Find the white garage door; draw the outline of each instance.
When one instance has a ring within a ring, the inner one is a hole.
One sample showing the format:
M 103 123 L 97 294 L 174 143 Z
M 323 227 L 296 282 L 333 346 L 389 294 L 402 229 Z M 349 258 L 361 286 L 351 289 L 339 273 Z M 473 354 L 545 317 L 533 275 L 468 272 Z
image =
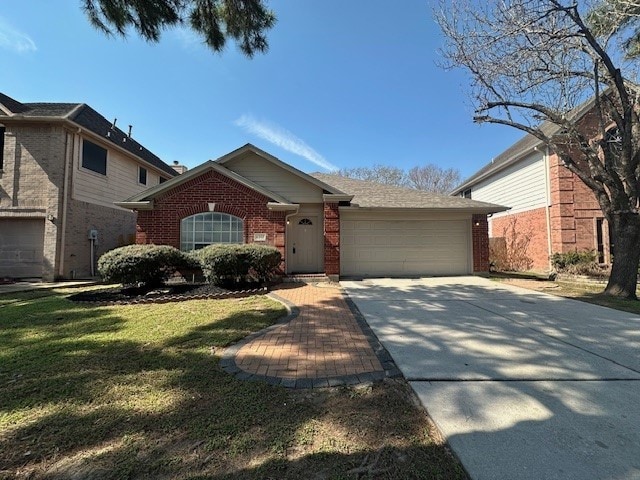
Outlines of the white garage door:
M 44 219 L 0 219 L 0 277 L 20 278 L 41 277 L 43 268 L 44 228 Z
M 366 276 L 440 275 L 469 274 L 471 269 L 470 254 L 470 219 L 445 220 L 441 219 L 361 219 L 348 217 L 341 220 L 341 275 Z

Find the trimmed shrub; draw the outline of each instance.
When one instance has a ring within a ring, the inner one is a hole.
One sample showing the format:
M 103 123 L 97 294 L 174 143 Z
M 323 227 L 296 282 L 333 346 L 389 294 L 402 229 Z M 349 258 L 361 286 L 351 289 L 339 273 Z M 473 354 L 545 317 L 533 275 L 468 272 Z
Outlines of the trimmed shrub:
M 237 285 L 241 283 L 257 282 L 264 283 L 271 279 L 277 271 L 281 261 L 281 254 L 276 248 L 264 245 L 248 244 L 241 245 L 231 244 L 214 244 L 193 252 L 194 257 L 198 259 L 203 273 L 207 282 L 219 285 Z
M 263 245 L 250 244 L 244 246 L 248 253 L 250 266 L 249 275 L 258 282 L 264 283 L 272 279 L 279 269 L 282 259 L 280 251 L 274 247 Z
M 574 275 L 585 275 L 593 277 L 604 278 L 610 276 L 610 266 L 597 264 L 597 254 L 593 251 L 581 251 L 583 252 L 573 251 L 575 252 L 559 253 L 553 254 L 551 258 L 552 265 L 557 272 Z
M 582 251 L 584 252 L 572 251 L 574 252 L 558 253 L 554 253 L 551 257 L 551 262 L 554 268 L 559 271 L 563 271 L 572 265 L 587 264 L 595 263 L 597 257 L 595 251 Z
M 126 286 L 135 285 L 142 285 L 146 287 L 155 287 L 163 285 L 170 276 L 180 269 L 198 268 L 198 264 L 187 254 L 171 246 L 161 245 L 143 244 L 145 245 L 130 245 L 114 249 L 103 254 L 98 261 L 98 271 L 104 281 L 120 283 Z

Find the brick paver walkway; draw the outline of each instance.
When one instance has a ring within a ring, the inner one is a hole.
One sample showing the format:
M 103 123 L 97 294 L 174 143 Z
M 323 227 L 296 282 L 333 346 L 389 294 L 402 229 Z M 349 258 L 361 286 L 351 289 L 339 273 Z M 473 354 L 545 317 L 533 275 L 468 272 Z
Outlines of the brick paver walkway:
M 362 381 L 384 378 L 384 370 L 376 354 L 348 306 L 340 288 L 330 284 L 285 284 L 272 292 L 299 308 L 298 315 L 287 323 L 274 326 L 250 340 L 235 352 L 234 362 L 237 376 L 241 378 L 245 376 L 265 379 L 270 382 L 292 387 L 314 387 L 358 383 Z

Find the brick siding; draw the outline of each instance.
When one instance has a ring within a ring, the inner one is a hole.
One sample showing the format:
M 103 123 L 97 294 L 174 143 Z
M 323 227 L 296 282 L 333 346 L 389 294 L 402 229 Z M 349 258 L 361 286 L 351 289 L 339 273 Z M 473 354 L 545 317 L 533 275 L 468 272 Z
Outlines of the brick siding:
M 472 240 L 473 262 L 473 273 L 483 273 L 489 271 L 489 251 L 488 228 L 487 218 L 486 215 L 472 215 Z
M 259 242 L 277 247 L 285 259 L 285 212 L 276 212 L 268 210 L 266 205 L 271 199 L 215 171 L 210 171 L 189 180 L 154 199 L 154 210 L 139 211 L 136 232 L 136 243 L 145 243 L 164 244 L 180 248 L 180 224 L 182 219 L 195 214 L 210 211 L 209 204 L 215 204 L 212 211 L 231 214 L 244 220 L 244 243 L 254 243 L 254 233 L 264 233 L 268 236 L 266 242 Z
M 340 271 L 340 221 L 338 203 L 328 202 L 324 204 L 324 262 L 326 275 L 339 275 Z
M 515 225 L 520 238 L 528 238 L 529 242 L 526 251 L 521 253 L 531 260 L 533 270 L 549 270 L 549 259 L 547 229 L 546 212 L 545 207 L 509 215 L 500 216 L 496 218 L 491 218 L 491 238 L 504 238 L 507 244 L 513 243 L 515 239 L 510 237 L 509 232 L 512 222 L 516 221 Z
M 45 220 L 42 278 L 51 282 L 56 275 L 58 263 L 58 251 L 60 239 L 60 221 L 65 151 L 65 132 L 62 127 L 43 124 L 17 125 L 8 119 L 3 121 L 6 127 L 4 150 L 3 154 L 4 162 L 3 170 L 0 174 L 0 218 L 32 217 L 36 216 L 43 217 L 50 216 L 54 221 Z
M 550 161 L 551 195 L 552 205 L 550 209 L 551 225 L 552 253 L 574 251 L 597 250 L 596 225 L 596 219 L 604 217 L 599 205 L 593 193 L 583 182 L 567 169 L 561 165 L 557 155 L 551 155 Z M 608 262 L 608 242 L 605 241 L 606 258 Z M 605 237 L 607 233 L 605 221 Z
M 134 212 L 92 204 L 75 200 L 70 200 L 68 206 L 63 269 L 63 277 L 68 278 L 85 278 L 91 275 L 91 243 L 88 237 L 89 230 L 95 229 L 98 233 L 98 237 L 94 247 L 94 269 L 97 265 L 97 261 L 102 254 L 112 249 L 135 242 L 136 216 Z

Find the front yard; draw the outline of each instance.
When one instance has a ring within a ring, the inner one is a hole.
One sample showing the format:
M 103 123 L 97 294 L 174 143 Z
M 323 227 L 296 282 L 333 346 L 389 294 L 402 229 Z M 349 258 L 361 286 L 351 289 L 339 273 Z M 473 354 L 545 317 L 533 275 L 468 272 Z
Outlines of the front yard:
M 387 382 L 369 387 L 306 391 L 294 391 L 238 380 L 222 372 L 217 365 L 222 348 L 274 322 L 286 312 L 281 305 L 263 296 L 224 300 L 196 300 L 158 305 L 97 307 L 75 304 L 63 297 L 72 291 L 58 291 L 0 295 L 0 478 L 393 478 L 465 478 L 464 472 L 437 436 L 423 411 L 411 402 L 405 382 Z
M 554 281 L 541 279 L 531 278 L 531 276 L 517 274 L 495 274 L 491 277 L 495 280 L 521 287 L 565 297 L 640 315 L 640 301 L 621 299 L 602 294 L 605 284 L 581 283 L 577 281 Z M 638 297 L 640 298 L 640 286 L 637 292 Z

